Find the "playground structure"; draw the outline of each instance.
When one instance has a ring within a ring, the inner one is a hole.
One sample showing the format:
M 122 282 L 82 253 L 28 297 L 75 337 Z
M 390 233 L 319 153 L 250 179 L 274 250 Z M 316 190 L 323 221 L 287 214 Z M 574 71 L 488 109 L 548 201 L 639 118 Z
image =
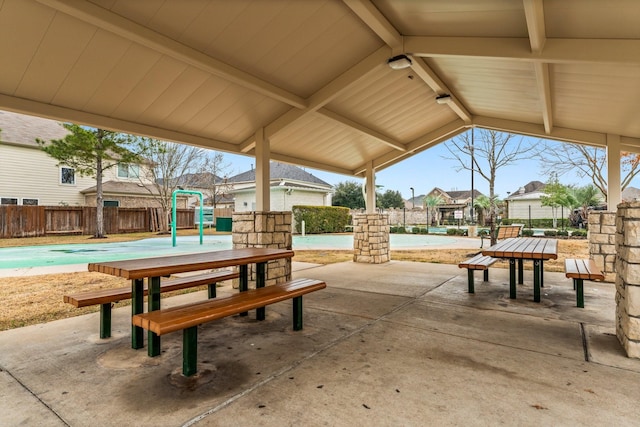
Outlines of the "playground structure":
M 172 246 L 175 247 L 176 245 L 176 239 L 177 235 L 176 230 L 177 223 L 176 204 L 177 194 L 186 194 L 195 195 L 199 196 L 200 201 L 199 210 L 199 229 L 200 245 L 204 244 L 203 243 L 203 228 L 204 224 L 203 203 L 204 200 L 202 192 L 198 191 L 186 190 L 178 190 L 174 190 L 172 194 L 172 220 L 171 224 L 172 240 Z

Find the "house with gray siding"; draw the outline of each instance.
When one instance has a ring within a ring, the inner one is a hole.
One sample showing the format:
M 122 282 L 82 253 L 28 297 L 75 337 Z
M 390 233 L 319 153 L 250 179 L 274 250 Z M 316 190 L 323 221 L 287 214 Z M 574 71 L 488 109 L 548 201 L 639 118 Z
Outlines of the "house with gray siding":
M 293 165 L 272 161 L 270 165 L 270 197 L 271 203 L 270 210 L 277 211 L 290 211 L 292 207 L 296 205 L 319 206 L 331 206 L 333 186 L 301 168 Z M 235 197 L 234 208 L 236 212 L 254 211 L 256 207 L 256 171 L 253 169 L 228 178 L 228 183 L 234 188 L 228 192 Z

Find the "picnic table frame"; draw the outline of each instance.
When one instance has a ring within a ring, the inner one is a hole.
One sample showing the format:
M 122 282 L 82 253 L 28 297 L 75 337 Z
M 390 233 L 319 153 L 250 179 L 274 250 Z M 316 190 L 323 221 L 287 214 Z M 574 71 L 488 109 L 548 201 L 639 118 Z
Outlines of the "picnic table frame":
M 481 254 L 497 258 L 509 259 L 510 299 L 516 299 L 516 260 L 518 264 L 518 283 L 523 284 L 523 260 L 533 260 L 534 288 L 534 302 L 540 302 L 540 288 L 544 286 L 543 271 L 544 261 L 558 258 L 558 244 L 557 239 L 535 238 L 521 238 L 509 238 L 483 250 Z
M 239 270 L 239 292 L 248 291 L 248 265 L 256 263 L 256 287 L 264 287 L 266 283 L 266 265 L 268 261 L 294 257 L 294 252 L 289 249 L 259 248 L 241 248 L 235 249 L 190 254 L 94 263 L 88 264 L 88 271 L 103 273 L 132 280 L 132 316 L 144 312 L 144 278 L 148 280 L 148 311 L 160 310 L 160 286 L 161 278 L 179 273 L 237 266 Z M 148 335 L 148 356 L 158 356 L 160 352 L 160 337 L 149 330 Z M 144 347 L 144 328 L 132 325 L 132 348 L 137 349 Z M 264 319 L 265 308 L 258 308 L 257 313 L 258 320 Z

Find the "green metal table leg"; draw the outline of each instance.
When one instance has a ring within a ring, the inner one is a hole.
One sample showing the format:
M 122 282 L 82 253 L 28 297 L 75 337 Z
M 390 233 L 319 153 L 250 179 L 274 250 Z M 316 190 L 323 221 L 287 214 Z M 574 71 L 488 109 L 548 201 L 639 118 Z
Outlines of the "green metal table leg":
M 483 271 L 483 280 L 486 282 L 490 281 L 489 280 L 489 270 L 487 269 Z
M 256 263 L 256 288 L 261 288 L 265 286 L 266 282 L 266 262 Z M 256 320 L 265 320 L 266 315 L 266 311 L 265 307 L 259 307 L 256 311 Z
M 468 270 L 468 293 L 474 293 L 474 270 L 470 268 Z
M 132 315 L 143 313 L 144 309 L 144 298 L 143 279 L 132 279 Z M 144 347 L 144 329 L 140 327 L 132 325 L 132 332 L 131 336 L 133 349 L 139 349 Z
M 511 258 L 509 260 L 509 268 L 510 290 L 510 299 L 516 299 L 516 263 L 515 259 Z
M 244 292 L 248 290 L 248 265 L 240 265 L 239 268 L 239 275 L 240 273 L 239 282 L 239 292 Z M 247 316 L 249 312 L 243 312 L 239 314 L 241 315 L 239 316 Z
M 540 283 L 541 271 L 540 260 L 534 260 L 534 264 L 533 268 L 534 272 L 534 301 L 536 302 L 540 302 L 541 298 L 540 297 Z
M 297 331 L 303 329 L 303 307 L 302 296 L 293 298 L 293 329 Z
M 577 307 L 582 308 L 584 308 L 584 298 L 583 283 L 583 279 L 574 279 L 574 287 L 576 290 L 577 303 Z
M 217 283 L 213 283 L 208 285 L 208 297 L 209 299 L 213 299 L 216 298 L 217 294 L 215 293 L 217 293 L 216 289 Z
M 186 328 L 183 331 L 183 375 L 188 377 L 194 375 L 197 371 L 197 325 L 192 327 Z
M 519 258 L 518 261 L 518 284 L 522 284 L 524 283 L 523 276 L 523 259 Z
M 160 309 L 160 277 L 150 277 L 148 280 L 148 312 L 154 311 Z M 148 356 L 153 357 L 160 355 L 160 337 L 156 334 L 154 332 L 148 331 Z
M 540 260 L 540 284 L 541 288 L 544 287 L 544 282 L 543 269 L 543 265 L 544 261 L 542 260 Z
M 111 337 L 111 313 L 112 315 L 111 307 L 111 303 L 101 304 L 100 313 L 100 338 L 103 339 Z

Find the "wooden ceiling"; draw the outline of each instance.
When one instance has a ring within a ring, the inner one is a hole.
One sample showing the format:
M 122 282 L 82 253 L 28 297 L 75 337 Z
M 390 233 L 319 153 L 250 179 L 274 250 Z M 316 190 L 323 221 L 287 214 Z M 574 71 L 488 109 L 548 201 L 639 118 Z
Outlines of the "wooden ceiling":
M 640 26 L 640 0 L 163 0 L 0 0 L 0 109 L 156 137 L 238 154 L 254 154 L 256 131 L 264 128 L 273 159 L 353 176 L 362 175 L 367 165 L 379 170 L 476 126 L 546 138 L 605 146 L 609 135 L 619 135 L 623 150 L 640 151 Z M 403 53 L 412 61 L 411 68 L 392 70 L 386 60 Z M 436 103 L 438 95 L 449 95 L 450 103 Z

